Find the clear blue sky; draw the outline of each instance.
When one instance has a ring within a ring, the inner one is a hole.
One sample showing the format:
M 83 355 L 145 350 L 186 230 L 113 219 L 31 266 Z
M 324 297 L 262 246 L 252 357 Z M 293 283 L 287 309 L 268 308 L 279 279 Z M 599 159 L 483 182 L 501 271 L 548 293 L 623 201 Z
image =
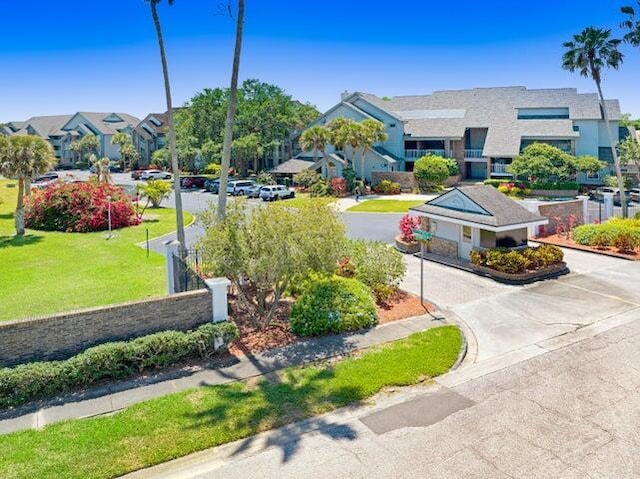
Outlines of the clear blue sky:
M 280 85 L 297 99 L 309 101 L 324 111 L 336 102 L 342 90 L 361 90 L 383 95 L 423 94 L 439 89 L 518 85 L 530 87 L 576 87 L 583 92 L 595 91 L 593 83 L 560 69 L 561 43 L 589 24 L 619 29 L 619 6 L 632 0 L 520 0 L 516 2 L 463 0 L 349 1 L 247 0 L 246 32 L 241 69 L 241 78 L 257 78 Z M 129 112 L 142 118 L 147 112 L 164 110 L 160 63 L 148 5 L 142 0 L 114 0 L 110 2 L 0 0 L 0 121 L 19 120 L 35 115 L 70 113 L 80 110 Z M 215 14 L 223 0 L 177 0 L 172 8 L 163 3 L 159 9 L 165 32 L 175 103 L 182 104 L 201 88 L 228 85 L 234 32 L 231 20 Z M 621 71 L 609 73 L 605 78 L 605 95 L 621 99 L 623 110 L 640 118 L 640 49 L 625 48 L 626 60 Z

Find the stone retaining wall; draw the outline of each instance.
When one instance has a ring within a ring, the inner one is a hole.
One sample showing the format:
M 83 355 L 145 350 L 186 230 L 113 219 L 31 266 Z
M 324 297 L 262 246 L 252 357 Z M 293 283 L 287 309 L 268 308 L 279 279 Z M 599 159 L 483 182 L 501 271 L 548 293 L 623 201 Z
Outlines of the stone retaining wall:
M 414 177 L 412 172 L 381 172 L 374 171 L 372 174 L 372 185 L 376 185 L 384 180 L 390 180 L 388 181 L 399 183 L 403 192 L 412 192 L 415 186 L 415 182 Z
M 208 289 L 204 289 L 160 298 L 96 308 L 24 320 L 0 322 L 0 366 L 8 366 L 33 361 L 64 359 L 78 353 L 91 346 L 110 341 L 127 339 L 166 330 L 189 330 L 212 321 L 212 296 Z
M 450 258 L 458 258 L 458 243 L 454 241 L 441 238 L 433 235 L 428 244 L 429 246 L 429 252 L 441 255 L 442 256 Z

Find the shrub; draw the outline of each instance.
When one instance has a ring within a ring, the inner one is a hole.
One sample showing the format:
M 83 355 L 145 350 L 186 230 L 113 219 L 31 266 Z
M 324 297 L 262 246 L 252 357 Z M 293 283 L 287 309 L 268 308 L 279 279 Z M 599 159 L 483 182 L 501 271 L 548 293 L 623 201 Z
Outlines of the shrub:
M 354 279 L 334 277 L 319 280 L 311 285 L 293 305 L 291 313 L 291 328 L 294 333 L 303 336 L 314 336 L 331 333 L 339 333 L 373 327 L 377 322 L 377 314 L 371 291 L 362 283 Z
M 501 185 L 504 183 L 504 180 L 494 179 L 485 179 L 483 183 L 484 185 L 488 185 L 492 186 L 497 189 Z
M 357 176 L 354 169 L 353 168 L 348 166 L 343 169 L 342 173 L 342 177 L 346 180 L 347 184 L 347 187 L 349 191 L 353 191 L 355 189 Z
M 379 284 L 372 287 L 372 292 L 374 296 L 375 302 L 378 304 L 386 303 L 393 297 L 397 290 L 397 288 L 389 286 L 383 284 Z
M 321 178 L 318 172 L 311 169 L 307 169 L 297 173 L 293 177 L 293 182 L 298 185 L 304 188 L 308 188 L 312 185 L 319 181 Z
M 629 231 L 622 231 L 617 233 L 613 239 L 613 244 L 620 253 L 634 253 L 635 249 L 640 246 L 640 239 Z
M 401 194 L 401 186 L 399 183 L 390 181 L 391 180 L 384 179 L 377 184 L 374 188 L 374 192 L 381 194 Z
M 144 370 L 167 366 L 189 357 L 209 358 L 214 354 L 226 349 L 226 346 L 238 336 L 238 330 L 234 323 L 228 322 L 204 325 L 195 330 L 185 332 L 167 331 L 145 336 L 129 341 L 107 343 L 90 348 L 72 358 L 62 361 L 28 363 L 11 368 L 0 369 L 0 408 L 14 407 L 39 398 L 49 397 L 92 385 L 102 380 L 124 379 Z M 215 345 L 222 338 L 223 346 Z
M 413 230 L 420 227 L 420 218 L 414 217 L 406 213 L 401 219 L 399 225 L 399 229 L 401 233 L 402 239 L 405 242 L 410 243 L 415 241 Z
M 159 180 L 151 180 L 140 185 L 140 196 L 147 199 L 147 206 L 144 207 L 145 211 L 150 202 L 154 208 L 160 207 L 162 200 L 168 197 L 172 190 L 172 186 L 170 182 Z
M 221 167 L 219 164 L 215 163 L 209 163 L 204 167 L 203 172 L 203 173 L 208 175 L 212 175 L 213 179 L 216 179 L 220 177 Z
M 470 258 L 471 263 L 480 266 L 511 274 L 523 273 L 529 270 L 535 270 L 563 262 L 563 252 L 559 247 L 551 245 L 542 245 L 542 246 L 520 250 L 493 249 L 481 251 L 471 251 Z
M 632 236 L 635 241 L 640 241 L 640 219 L 633 219 L 613 218 L 601 224 L 596 224 L 580 225 L 573 229 L 572 234 L 573 240 L 578 244 L 602 248 L 614 245 L 615 238 L 623 234 Z
M 456 176 L 460 174 L 460 171 L 459 166 L 456 160 L 452 159 L 445 159 L 448 168 L 449 176 Z
M 353 277 L 373 289 L 377 285 L 385 285 L 390 287 L 397 288 L 406 271 L 406 267 L 403 260 L 402 254 L 381 241 L 359 240 L 352 240 L 347 243 L 345 258 L 348 258 L 353 267 L 354 272 Z
M 579 190 L 579 185 L 575 182 L 535 182 L 530 185 L 531 189 L 542 190 Z
M 422 190 L 433 191 L 443 184 L 445 180 L 449 177 L 449 169 L 446 160 L 441 157 L 433 155 L 427 155 L 416 161 L 414 165 L 414 176 L 418 184 Z
M 259 173 L 256 179 L 256 183 L 263 185 L 271 185 L 275 184 L 275 181 L 273 177 L 270 173 L 264 171 Z
M 108 229 L 108 210 L 110 201 L 112 229 L 116 229 L 139 224 L 140 220 L 130 199 L 122 189 L 110 184 L 93 182 L 69 183 L 57 182 L 43 189 L 33 191 L 27 200 L 25 216 L 26 226 L 30 228 L 50 231 L 83 232 L 99 231 Z
M 310 197 L 323 197 L 330 196 L 330 188 L 328 182 L 321 178 L 310 186 Z
M 345 196 L 348 192 L 347 183 L 344 178 L 335 177 L 330 179 L 329 184 L 329 190 L 332 195 L 339 197 Z

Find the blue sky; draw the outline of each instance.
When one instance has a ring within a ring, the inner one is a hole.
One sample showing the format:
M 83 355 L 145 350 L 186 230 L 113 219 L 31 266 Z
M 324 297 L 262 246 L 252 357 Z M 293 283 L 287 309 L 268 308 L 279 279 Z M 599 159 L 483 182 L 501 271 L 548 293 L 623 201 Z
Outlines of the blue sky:
M 430 93 L 434 90 L 494 86 L 522 85 L 533 88 L 552 87 L 575 87 L 584 92 L 596 91 L 592 82 L 560 69 L 561 43 L 589 24 L 617 29 L 621 19 L 617 0 L 560 0 L 478 1 L 407 0 L 403 2 L 331 0 L 301 2 L 290 0 L 248 0 L 241 78 L 257 78 L 280 85 L 297 99 L 308 101 L 325 111 L 336 102 L 342 90 L 360 90 L 387 96 Z M 35 115 L 70 113 L 77 111 L 123 111 L 142 117 L 148 112 L 164 110 L 159 56 L 148 6 L 143 0 L 114 0 L 110 2 L 88 2 L 77 0 L 19 2 L 0 0 L 0 121 L 19 120 Z M 166 39 L 175 104 L 182 104 L 202 88 L 228 85 L 235 25 L 227 18 L 216 14 L 224 0 L 176 0 L 172 8 L 164 4 L 159 8 Z M 605 75 L 605 96 L 620 98 L 624 110 L 640 118 L 640 49 L 625 48 L 625 63 L 620 71 Z M 620 4 L 634 3 L 630 0 L 620 0 Z

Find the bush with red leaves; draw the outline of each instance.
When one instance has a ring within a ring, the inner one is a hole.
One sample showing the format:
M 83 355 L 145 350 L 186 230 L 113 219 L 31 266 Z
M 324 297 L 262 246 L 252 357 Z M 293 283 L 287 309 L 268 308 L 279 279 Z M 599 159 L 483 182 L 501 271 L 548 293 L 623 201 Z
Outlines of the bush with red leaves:
M 139 224 L 141 221 L 130 199 L 122 189 L 116 186 L 104 183 L 91 182 L 71 183 L 56 182 L 41 190 L 35 190 L 26 200 L 25 220 L 27 228 L 50 231 L 79 232 L 87 232 L 108 230 L 108 220 L 109 196 L 111 205 L 111 217 L 112 229 L 116 229 Z
M 415 241 L 415 237 L 413 231 L 414 229 L 418 229 L 420 227 L 421 223 L 419 218 L 406 214 L 401 219 L 399 225 L 399 229 L 401 233 L 402 240 L 408 243 L 411 243 Z

